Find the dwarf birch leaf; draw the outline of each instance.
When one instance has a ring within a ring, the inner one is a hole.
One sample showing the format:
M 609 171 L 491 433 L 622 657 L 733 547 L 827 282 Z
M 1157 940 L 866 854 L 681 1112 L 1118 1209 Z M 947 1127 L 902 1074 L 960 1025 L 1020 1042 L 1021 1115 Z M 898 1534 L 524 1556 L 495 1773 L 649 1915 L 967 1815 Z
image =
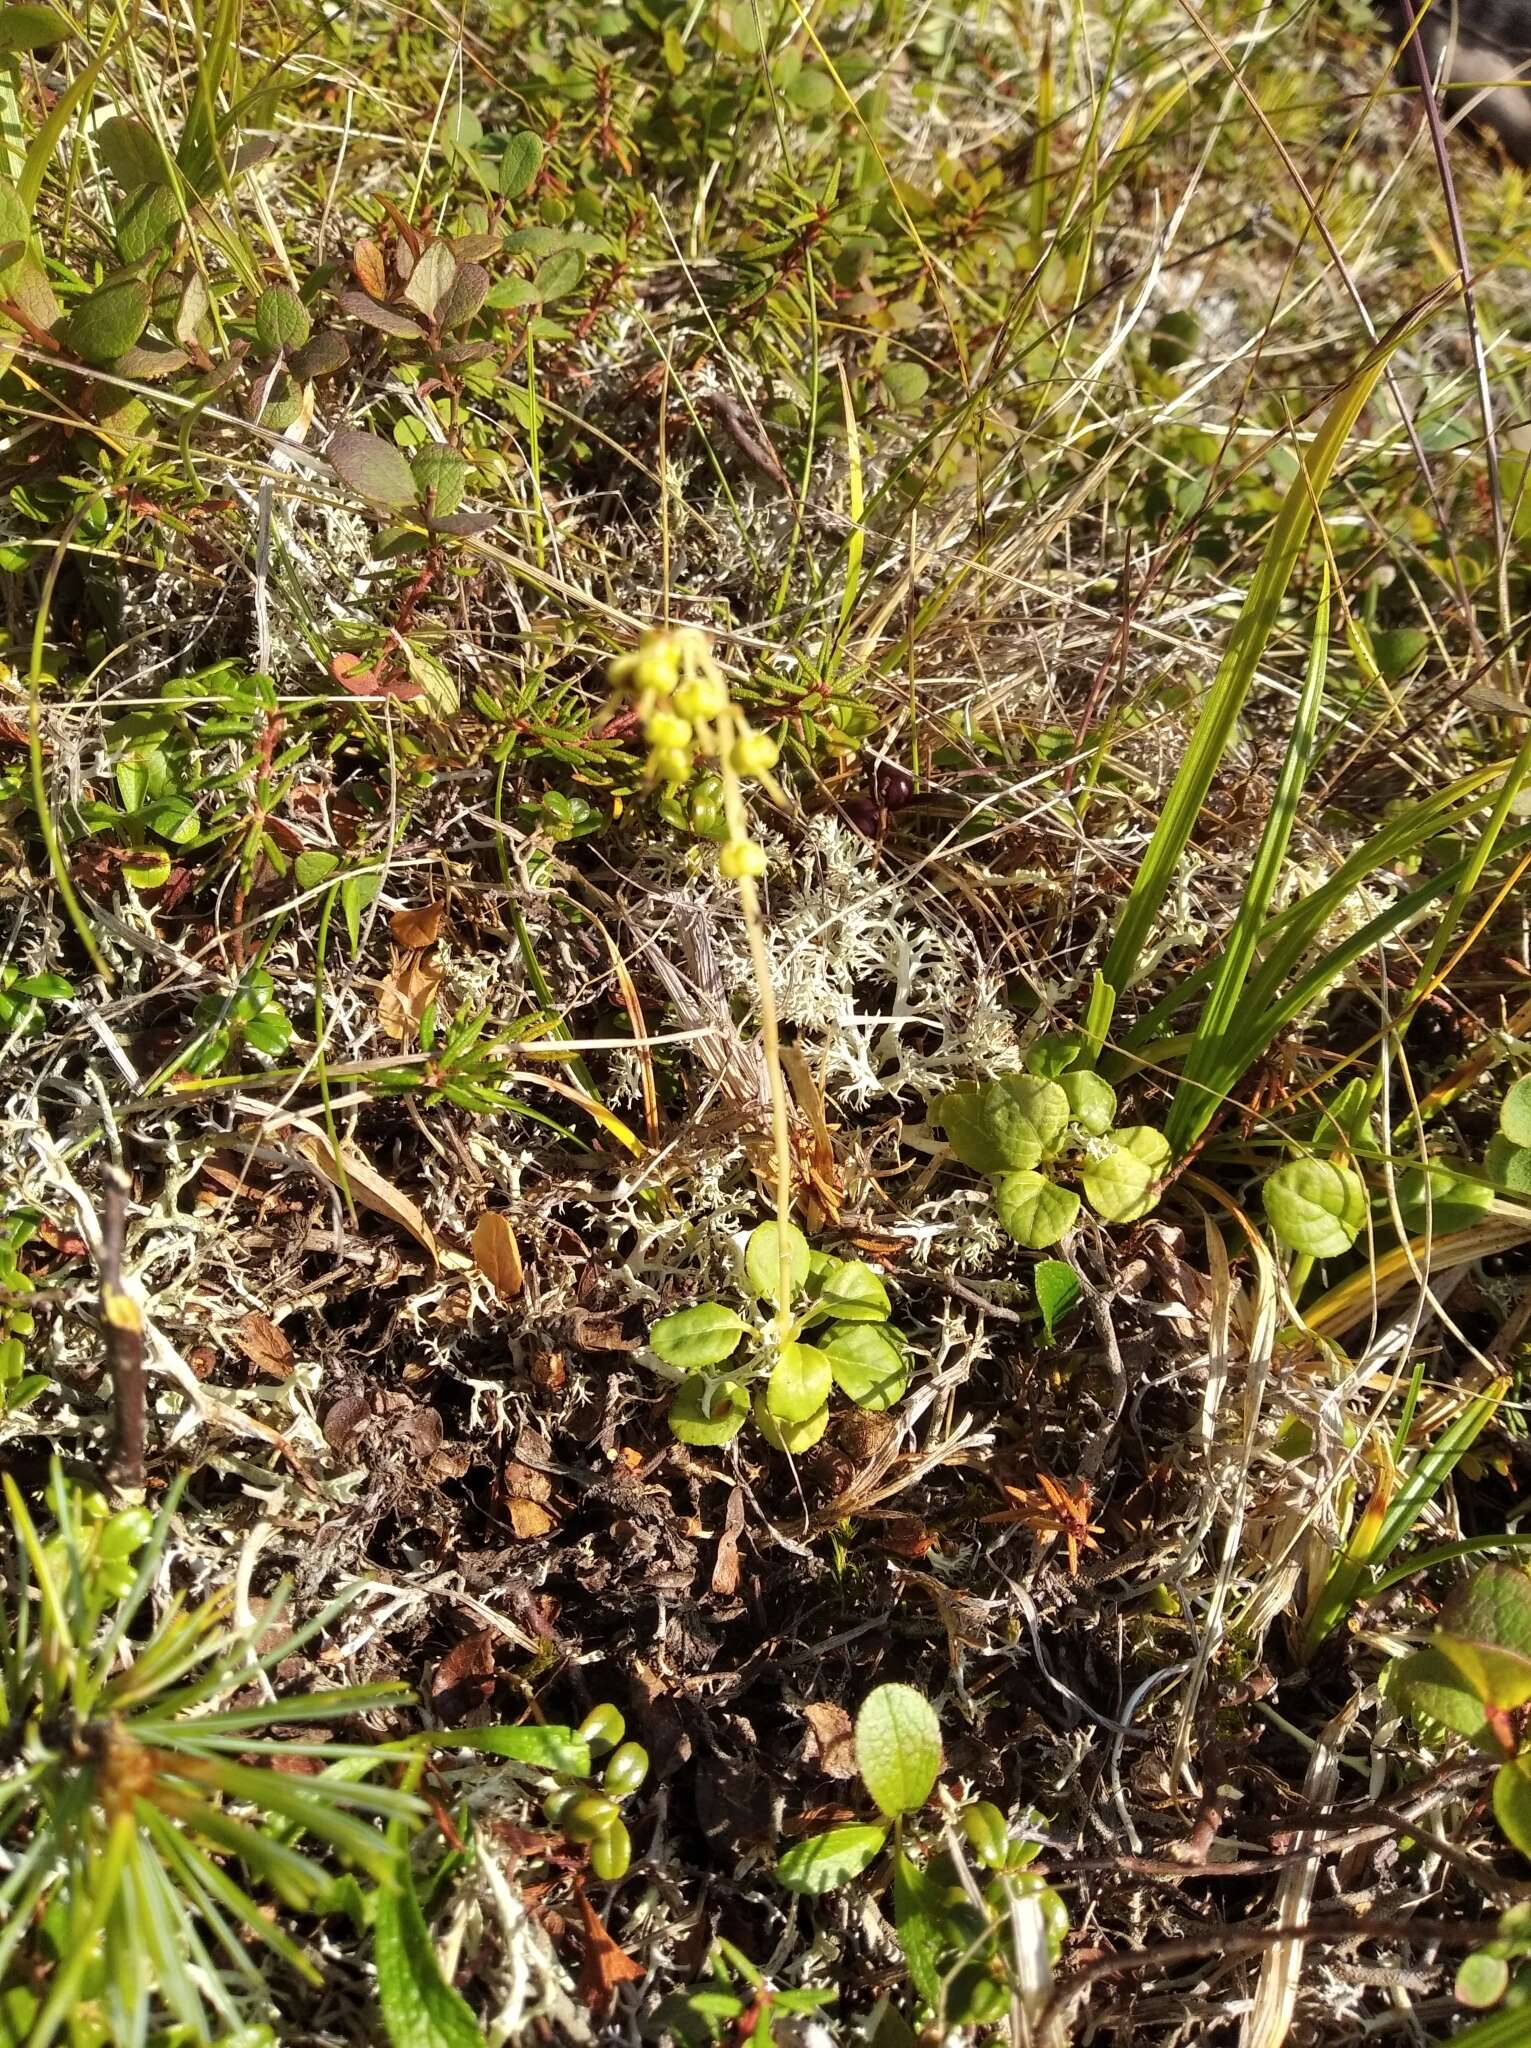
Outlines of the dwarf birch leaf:
M 939 1725 L 934 1709 L 921 1693 L 911 1686 L 895 1683 L 878 1686 L 864 1702 L 857 1717 L 855 1734 L 858 1769 L 867 1790 L 881 1812 L 891 1819 L 920 1809 L 929 1797 L 942 1763 L 942 1749 Z
M 1263 1196 L 1264 1211 L 1278 1240 L 1291 1251 L 1318 1258 L 1333 1258 L 1349 1250 L 1366 1222 L 1366 1200 L 1363 1186 L 1354 1172 L 1322 1159 L 1293 1160 L 1275 1170 L 1264 1183 Z
M 1028 1170 L 1005 1174 L 995 1181 L 995 1210 L 1004 1229 L 1015 1241 L 1029 1249 L 1045 1249 L 1054 1244 L 1073 1226 L 1080 1206 L 1078 1194 L 1060 1186 L 1038 1172 Z
M 1012 1093 L 997 1082 L 977 1088 L 957 1090 L 941 1098 L 934 1106 L 933 1117 L 940 1124 L 957 1159 L 979 1173 L 996 1174 L 1036 1167 L 1042 1155 L 1042 1140 L 1036 1128 Z
M 650 1332 L 650 1342 L 657 1355 L 667 1364 L 689 1372 L 704 1370 L 731 1357 L 747 1327 L 737 1312 L 720 1303 L 706 1302 L 676 1312 L 660 1320 Z

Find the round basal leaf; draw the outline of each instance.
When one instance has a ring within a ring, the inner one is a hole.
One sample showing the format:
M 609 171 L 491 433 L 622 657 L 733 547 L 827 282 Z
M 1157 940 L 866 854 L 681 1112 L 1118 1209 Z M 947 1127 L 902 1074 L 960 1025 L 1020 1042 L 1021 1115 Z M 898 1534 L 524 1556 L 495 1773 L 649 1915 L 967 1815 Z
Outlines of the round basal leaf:
M 1033 1274 L 1033 1289 L 1043 1321 L 1047 1343 L 1054 1341 L 1057 1324 L 1073 1307 L 1081 1292 L 1081 1281 L 1072 1266 L 1061 1260 L 1046 1259 L 1039 1262 Z
M 1028 1071 L 1043 1078 L 1058 1079 L 1076 1064 L 1083 1050 L 1082 1042 L 1077 1035 L 1070 1033 L 1047 1033 L 1033 1042 L 1026 1050 L 1025 1063 Z
M 420 448 L 413 458 L 411 466 L 419 501 L 437 517 L 446 517 L 457 511 L 465 498 L 469 471 L 465 458 L 454 449 L 434 444 Z
M 1063 1188 L 1035 1170 L 1008 1173 L 995 1180 L 995 1210 L 1003 1227 L 1014 1240 L 1029 1249 L 1040 1250 L 1052 1246 L 1072 1227 L 1080 1207 L 1079 1196 L 1071 1189 Z
M 790 103 L 805 112 L 821 112 L 833 105 L 836 98 L 836 89 L 833 78 L 826 70 L 812 66 L 804 66 L 792 79 L 786 89 L 786 97 Z
M 1437 1163 L 1409 1168 L 1399 1179 L 1397 1193 L 1400 1215 L 1411 1234 L 1425 1233 L 1443 1234 L 1469 1227 L 1493 1206 L 1494 1191 L 1486 1182 Z
M 893 1683 L 877 1687 L 864 1702 L 856 1720 L 855 1737 L 858 1768 L 864 1785 L 881 1812 L 890 1819 L 920 1809 L 929 1797 L 942 1763 L 940 1728 L 934 1709 L 921 1693 L 908 1685 Z
M 1036 1132 L 1045 1158 L 1053 1153 L 1064 1137 L 1071 1115 L 1070 1098 L 1059 1081 L 1029 1073 L 1003 1076 L 998 1084 L 1018 1107 L 1026 1120 Z
M 836 1260 L 823 1276 L 817 1295 L 818 1305 L 836 1320 L 844 1322 L 886 1322 L 892 1310 L 883 1280 L 869 1265 L 855 1260 Z
M 536 297 L 543 304 L 553 303 L 576 289 L 584 273 L 584 257 L 577 249 L 565 248 L 547 257 L 537 268 L 533 281 Z
M 885 1826 L 859 1824 L 838 1827 L 795 1843 L 778 1862 L 775 1873 L 779 1883 L 791 1892 L 818 1897 L 836 1890 L 868 1868 L 884 1848 L 888 1832 Z
M 1103 1137 L 1110 1131 L 1115 1120 L 1117 1104 L 1114 1090 L 1100 1077 L 1089 1070 L 1061 1074 L 1058 1081 L 1068 1101 L 1071 1120 L 1090 1136 Z
M 1516 1196 L 1531 1196 L 1531 1147 L 1517 1147 L 1501 1134 L 1495 1134 L 1488 1144 L 1485 1156 L 1485 1171 L 1494 1185 Z
M 415 483 L 409 464 L 398 448 L 368 432 L 340 429 L 332 434 L 324 452 L 341 481 L 363 498 L 379 505 L 396 509 L 416 504 Z
M 1499 1128 L 1504 1137 L 1515 1147 L 1531 1147 L 1531 1075 L 1516 1082 L 1507 1092 L 1500 1108 Z
M 270 356 L 283 349 L 291 350 L 299 348 L 308 341 L 312 330 L 311 318 L 299 295 L 289 285 L 277 284 L 264 289 L 258 303 L 255 322 L 256 339 L 263 351 Z
M 934 1120 L 941 1125 L 956 1159 L 979 1173 L 992 1174 L 1035 1167 L 1042 1157 L 1042 1138 L 1013 1095 L 997 1082 L 979 1087 L 955 1091 L 939 1099 L 933 1109 Z
M 927 394 L 930 383 L 930 374 L 922 364 L 907 360 L 895 360 L 884 365 L 881 375 L 882 384 L 890 402 L 896 410 L 910 411 L 920 404 Z
M 1102 1158 L 1089 1161 L 1081 1170 L 1081 1184 L 1086 1198 L 1103 1221 L 1128 1222 L 1147 1214 L 1155 1204 L 1154 1185 L 1170 1162 L 1170 1147 L 1163 1134 L 1151 1126 L 1126 1126 L 1111 1133 L 1111 1147 Z
M 499 166 L 498 182 L 500 195 L 508 200 L 519 197 L 529 188 L 537 176 L 545 155 L 545 147 L 540 137 L 528 131 L 519 131 L 507 137 Z
M 38 4 L 19 4 L 0 7 L 0 55 L 50 47 L 72 37 L 75 31 L 61 13 L 50 6 Z
M 738 1434 L 750 1411 L 749 1391 L 737 1380 L 711 1380 L 699 1375 L 683 1383 L 667 1414 L 668 1427 L 679 1441 L 695 1447 L 714 1447 L 728 1443 Z
M 116 246 L 124 264 L 135 265 L 173 242 L 182 225 L 181 209 L 174 190 L 164 183 L 140 187 L 118 216 L 115 228 Z
M 1366 1190 L 1354 1172 L 1326 1160 L 1304 1159 L 1288 1162 L 1270 1175 L 1263 1187 L 1264 1212 L 1278 1240 L 1291 1251 L 1317 1258 L 1334 1258 L 1349 1250 L 1366 1223 Z
M 1531 1858 L 1531 1764 L 1525 1759 L 1504 1764 L 1495 1775 L 1492 1793 L 1493 1809 L 1501 1830 L 1524 1857 Z
M 780 1421 L 770 1413 L 763 1393 L 756 1393 L 752 1403 L 752 1411 L 755 1421 L 766 1440 L 774 1449 L 796 1456 L 813 1447 L 823 1436 L 827 1427 L 829 1412 L 827 1403 L 800 1422 Z
M 705 1302 L 668 1315 L 653 1326 L 649 1340 L 654 1352 L 667 1364 L 688 1372 L 704 1370 L 722 1362 L 734 1353 L 747 1326 L 737 1312 L 718 1302 Z
M 812 1345 L 794 1343 L 784 1345 L 766 1386 L 765 1403 L 772 1416 L 783 1423 L 802 1423 L 816 1413 L 828 1400 L 832 1384 L 831 1362 L 825 1352 Z
M 1496 2006 L 1504 1996 L 1510 1981 L 1509 1962 L 1503 1957 L 1480 1951 L 1466 1956 L 1457 1969 L 1453 1992 L 1458 2003 L 1472 2009 L 1483 2010 Z
M 821 1347 L 829 1359 L 835 1385 L 857 1406 L 873 1412 L 883 1412 L 900 1401 L 908 1385 L 909 1369 L 904 1353 L 887 1325 L 867 1322 L 842 1325 L 825 1338 Z
M 105 366 L 137 342 L 147 325 L 152 307 L 149 286 L 141 279 L 129 278 L 101 287 L 76 306 L 70 316 L 66 332 L 67 345 L 86 363 Z
M 1413 1722 L 1458 1733 L 1489 1754 L 1502 1755 L 1504 1750 L 1493 1735 L 1485 1707 L 1454 1668 L 1434 1647 L 1427 1647 L 1388 1666 L 1384 1675 L 1384 1691 L 1402 1707 Z
M 1487 1706 L 1507 1710 L 1521 1707 L 1531 1700 L 1531 1575 L 1515 1565 L 1491 1564 L 1480 1569 L 1451 1595 L 1442 1612 L 1433 1645 Z
M 758 1298 L 774 1301 L 778 1291 L 780 1258 L 777 1222 L 769 1221 L 757 1226 L 748 1239 L 745 1252 L 745 1272 L 751 1290 Z M 810 1248 L 801 1231 L 789 1224 L 786 1230 L 793 1294 L 800 1293 L 807 1283 L 810 1270 Z

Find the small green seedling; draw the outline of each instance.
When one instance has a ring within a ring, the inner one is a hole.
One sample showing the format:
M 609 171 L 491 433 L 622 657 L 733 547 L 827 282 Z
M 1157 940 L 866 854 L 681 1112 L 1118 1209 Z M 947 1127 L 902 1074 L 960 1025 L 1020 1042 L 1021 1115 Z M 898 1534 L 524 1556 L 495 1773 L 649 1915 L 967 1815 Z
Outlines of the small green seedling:
M 823 1987 L 780 1988 L 768 1981 L 763 1974 L 735 1945 L 718 1936 L 709 1955 L 706 1980 L 664 1999 L 654 2016 L 655 2032 L 682 2043 L 684 2048 L 713 2048 L 713 2044 L 750 2042 L 753 2048 L 777 2048 L 776 2020 L 787 2020 L 786 2042 L 800 2042 L 803 2034 L 789 2022 L 834 2004 L 837 1991 Z
M 955 1091 L 938 1100 L 933 1112 L 958 1160 L 991 1179 L 998 1218 L 1011 1237 L 1028 1249 L 1043 1250 L 1057 1244 L 1075 1224 L 1083 1199 L 1104 1222 L 1128 1222 L 1150 1213 L 1157 1200 L 1156 1184 L 1171 1159 L 1167 1139 L 1150 1125 L 1117 1126 L 1114 1089 L 1096 1073 L 1074 1066 L 1082 1051 L 1080 1043 L 1047 1037 L 1030 1050 L 1027 1071 Z
M 722 1301 L 702 1302 L 661 1319 L 650 1332 L 651 1347 L 663 1366 L 683 1377 L 667 1419 L 678 1440 L 696 1446 L 722 1445 L 734 1438 L 751 1412 L 771 1446 L 795 1454 L 809 1449 L 825 1433 L 830 1395 L 835 1388 L 862 1409 L 881 1413 L 902 1398 L 910 1376 L 903 1334 L 889 1321 L 890 1305 L 883 1281 L 869 1265 L 812 1250 L 801 1232 L 788 1225 L 787 1236 L 794 1299 L 785 1319 L 773 1311 L 780 1270 L 778 1225 L 767 1221 L 750 1233 L 743 1264 L 754 1315 L 747 1317 Z
M 291 1042 L 293 1025 L 276 1000 L 273 978 L 263 967 L 248 967 L 232 992 L 205 997 L 197 1006 L 192 1020 L 200 1033 L 184 1063 L 189 1072 L 201 1076 L 217 1074 L 244 1047 L 268 1059 L 280 1058 Z
M 61 976 L 49 973 L 26 974 L 12 962 L 0 967 L 0 1039 L 13 1035 L 30 1038 L 41 1036 L 45 1028 L 44 1004 L 72 1000 L 76 993 L 73 985 Z
M 1531 1575 L 1515 1565 L 1491 1564 L 1480 1569 L 1447 1600 L 1431 1643 L 1390 1667 L 1386 1687 L 1415 1721 L 1464 1736 L 1477 1748 L 1500 1761 L 1491 1792 L 1494 1813 L 1504 1834 L 1523 1856 L 1531 1857 L 1531 1734 L 1525 1709 L 1531 1704 Z
M 857 1765 L 864 1786 L 881 1818 L 843 1825 L 798 1841 L 777 1863 L 778 1880 L 793 1892 L 818 1897 L 836 1890 L 868 1871 L 891 1846 L 895 1928 L 920 2005 L 946 2024 L 989 2024 L 1006 2016 L 1016 1995 L 1028 2004 L 1046 1996 L 1048 1972 L 1032 1969 L 1023 1981 L 1014 1938 L 1018 1921 L 1030 1918 L 1037 1938 L 1029 1945 L 1055 1964 L 1068 1930 L 1068 1911 L 1059 1894 L 1027 1869 L 1039 1846 L 1017 1839 L 999 1808 L 985 1800 L 970 1800 L 958 1811 L 956 1833 L 940 1820 L 919 1819 L 935 1787 L 943 1758 L 935 1710 L 917 1689 L 893 1682 L 876 1688 L 862 1705 L 855 1729 Z M 969 1855 L 987 1876 L 981 1884 L 966 1865 Z

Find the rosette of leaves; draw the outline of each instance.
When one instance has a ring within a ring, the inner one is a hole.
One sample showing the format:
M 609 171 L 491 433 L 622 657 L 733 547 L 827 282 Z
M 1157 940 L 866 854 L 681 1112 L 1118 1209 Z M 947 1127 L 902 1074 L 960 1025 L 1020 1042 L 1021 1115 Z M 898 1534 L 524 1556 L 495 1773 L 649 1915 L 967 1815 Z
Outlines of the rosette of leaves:
M 961 1837 L 984 1879 L 964 1882 L 939 1816 L 928 1828 L 920 1821 L 941 1769 L 942 1749 L 938 1719 L 929 1702 L 913 1687 L 895 1683 L 877 1687 L 864 1701 L 855 1725 L 856 1760 L 861 1782 L 878 1814 L 877 1820 L 845 1824 L 796 1841 L 779 1860 L 776 1875 L 785 1888 L 811 1897 L 831 1893 L 867 1872 L 889 1852 L 896 1934 L 921 2008 L 943 2024 L 988 2024 L 1004 2018 L 1015 1995 L 1035 2013 L 1046 1999 L 1051 1971 L 1068 1930 L 1068 1911 L 1060 1896 L 1027 1868 L 1038 1847 L 1017 1837 L 998 1808 L 984 1800 L 969 1801 L 958 1814 Z M 1032 1923 L 1033 1940 L 1022 1944 L 1013 1940 L 1017 1916 Z M 1026 1979 L 1016 1976 L 1016 1962 L 1032 1958 Z
M 271 1641 L 281 1593 L 250 1630 L 233 1625 L 233 1589 L 221 1588 L 194 1603 L 178 1592 L 152 1617 L 148 1605 L 184 1486 L 177 1480 L 157 1516 L 135 1507 L 113 1514 L 103 1499 L 69 1485 L 55 1461 L 47 1492 L 53 1527 L 38 1528 L 12 1476 L 3 1476 L 8 1525 L 0 1608 L 0 2033 L 43 2048 L 64 2032 L 82 2048 L 140 2048 L 149 2038 L 221 2039 L 270 2009 L 272 1958 L 317 1985 L 321 1972 L 276 1915 L 325 1907 L 338 1883 L 330 1856 L 392 1888 L 403 1831 L 425 1808 L 395 1787 L 363 1782 L 388 1750 L 269 1731 L 331 1722 L 409 1699 L 406 1688 L 384 1683 L 287 1698 L 270 1697 L 269 1674 L 344 1611 L 355 1589 L 342 1594 L 296 1633 Z
M 1531 1756 L 1524 1709 L 1531 1704 L 1531 1574 L 1517 1566 L 1496 1563 L 1480 1568 L 1449 1596 L 1428 1645 L 1390 1666 L 1386 1688 L 1415 1722 L 1430 1730 L 1456 1734 L 1499 1762 L 1492 1793 L 1493 1810 L 1503 1833 L 1525 1857 L 1531 1858 Z
M 785 1318 L 773 1313 L 781 1263 L 778 1224 L 767 1221 L 752 1231 L 745 1249 L 744 1278 L 758 1308 L 750 1319 L 725 1302 L 707 1301 L 664 1317 L 650 1331 L 650 1343 L 659 1362 L 682 1381 L 667 1418 L 674 1436 L 693 1446 L 721 1445 L 735 1437 L 751 1413 L 770 1445 L 795 1454 L 810 1448 L 824 1433 L 835 1388 L 862 1409 L 883 1412 L 903 1397 L 909 1377 L 905 1337 L 891 1322 L 885 1283 L 870 1265 L 812 1249 L 800 1231 L 787 1225 L 787 1242 L 794 1299 Z
M 1058 1243 L 1074 1225 L 1083 1201 L 1105 1222 L 1129 1222 L 1149 1213 L 1157 1201 L 1157 1183 L 1171 1156 L 1164 1136 L 1150 1125 L 1118 1125 L 1115 1091 L 1097 1073 L 1074 1066 L 1082 1048 L 1070 1042 L 1046 1038 L 1030 1051 L 1026 1071 L 950 1092 L 935 1104 L 933 1114 L 958 1160 L 991 1180 L 998 1218 L 1011 1237 L 1028 1249 L 1044 1250 Z

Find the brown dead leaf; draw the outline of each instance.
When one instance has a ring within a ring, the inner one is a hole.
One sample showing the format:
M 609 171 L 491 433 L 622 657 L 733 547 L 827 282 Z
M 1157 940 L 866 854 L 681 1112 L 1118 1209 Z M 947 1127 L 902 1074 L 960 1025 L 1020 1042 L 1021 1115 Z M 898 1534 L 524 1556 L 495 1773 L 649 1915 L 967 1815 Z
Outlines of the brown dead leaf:
M 642 1980 L 646 1974 L 645 1968 L 627 1954 L 612 1937 L 594 1911 L 581 1888 L 578 1897 L 584 1934 L 584 1951 L 576 1986 L 577 1995 L 591 2012 L 603 2012 L 615 1988 L 624 1982 Z
M 259 1370 L 273 1377 L 282 1378 L 290 1373 L 295 1355 L 292 1345 L 280 1328 L 260 1311 L 250 1311 L 231 1331 L 233 1340 L 246 1359 Z
M 853 1724 L 849 1715 L 842 1707 L 830 1702 L 813 1702 L 805 1705 L 801 1711 L 809 1726 L 816 1749 L 819 1768 L 829 1777 L 840 1781 L 856 1778 L 857 1770 Z
M 501 1302 L 508 1303 L 521 1293 L 524 1282 L 524 1273 L 517 1239 L 507 1217 L 500 1211 L 485 1211 L 478 1219 L 473 1232 L 472 1249 L 475 1265 L 488 1281 Z
M 736 1485 L 730 1490 L 711 1580 L 712 1591 L 720 1597 L 728 1598 L 737 1592 L 739 1581 L 738 1541 L 744 1526 L 745 1515 L 742 1489 Z
M 552 1499 L 552 1481 L 546 1473 L 513 1459 L 508 1461 L 504 1469 L 504 1484 L 507 1497 L 545 1503 Z
M 396 963 L 379 992 L 378 1023 L 387 1036 L 400 1041 L 411 1040 L 417 1036 L 424 1013 L 437 996 L 442 980 L 441 968 L 426 963 L 418 954 L 411 953 Z
M 521 1498 L 512 1498 L 508 1505 L 508 1514 L 511 1527 L 516 1537 L 524 1541 L 536 1540 L 549 1534 L 558 1527 L 557 1519 L 546 1507 L 537 1502 Z
M 567 1367 L 563 1353 L 557 1350 L 533 1351 L 530 1370 L 533 1382 L 540 1392 L 557 1393 L 562 1391 L 567 1381 Z
M 571 1313 L 571 1333 L 575 1344 L 582 1350 L 626 1353 L 636 1351 L 642 1339 L 627 1336 L 622 1329 L 620 1316 L 614 1314 L 597 1312 L 576 1306 Z
M 432 1230 L 416 1204 L 376 1170 L 355 1147 L 341 1146 L 338 1159 L 327 1139 L 314 1132 L 299 1129 L 292 1134 L 292 1147 L 330 1184 L 340 1188 L 343 1177 L 356 1204 L 381 1215 L 410 1235 L 426 1250 L 434 1263 L 440 1264 L 440 1248 Z
M 439 1715 L 454 1721 L 489 1703 L 496 1686 L 496 1631 L 487 1629 L 460 1640 L 438 1664 L 431 1683 L 432 1701 Z
M 353 269 L 357 280 L 364 290 L 381 299 L 386 297 L 388 286 L 386 263 L 381 247 L 372 239 L 362 238 L 355 245 L 352 253 Z
M 432 902 L 422 906 L 403 909 L 395 913 L 389 922 L 392 935 L 399 945 L 414 950 L 424 950 L 436 942 L 442 926 L 445 906 L 439 902 Z

